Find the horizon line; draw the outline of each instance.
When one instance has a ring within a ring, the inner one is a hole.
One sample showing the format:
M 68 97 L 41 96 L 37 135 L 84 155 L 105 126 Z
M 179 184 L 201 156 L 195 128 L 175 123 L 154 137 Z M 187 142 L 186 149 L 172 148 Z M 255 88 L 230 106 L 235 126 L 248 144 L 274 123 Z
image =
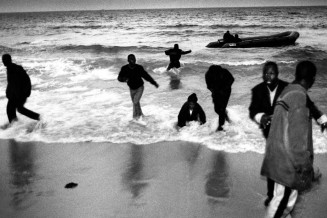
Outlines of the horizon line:
M 91 9 L 87 10 L 83 9 L 69 10 L 58 10 L 30 11 L 21 11 L 1 12 L 0 10 L 0 14 L 20 13 L 34 13 L 53 12 L 69 12 L 88 11 L 121 11 L 140 10 L 163 10 L 190 9 L 207 9 L 234 8 L 275 8 L 292 7 L 296 8 L 297 7 L 327 7 L 327 5 L 301 5 L 297 6 L 293 5 L 288 5 L 290 6 L 231 6 L 211 7 L 187 7 L 171 8 L 165 7 L 167 8 L 128 8 L 122 9 L 124 8 L 110 9 Z

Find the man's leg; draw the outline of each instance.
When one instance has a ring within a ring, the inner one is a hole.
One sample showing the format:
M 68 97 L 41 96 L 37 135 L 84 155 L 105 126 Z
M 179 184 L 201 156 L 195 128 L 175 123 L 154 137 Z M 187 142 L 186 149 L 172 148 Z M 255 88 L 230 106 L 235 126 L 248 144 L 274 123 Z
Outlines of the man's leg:
M 267 178 L 267 198 L 264 203 L 265 206 L 268 206 L 274 195 L 274 181 L 269 178 Z
M 139 119 L 138 118 L 143 115 L 140 103 L 140 100 L 142 96 L 144 90 L 144 86 L 141 86 L 141 87 L 135 90 L 131 90 L 131 96 L 133 104 L 133 118 Z
M 272 200 L 267 208 L 266 218 L 280 218 L 291 217 L 290 214 L 293 209 L 297 199 L 298 195 L 298 191 L 284 186 L 275 182 L 274 189 L 274 195 Z
M 134 102 L 134 98 L 136 93 L 136 90 L 130 89 L 130 93 L 133 106 L 133 119 L 137 118 L 136 117 L 136 110 Z
M 24 107 L 24 105 L 26 101 L 26 99 L 20 103 L 19 104 L 17 108 L 18 112 L 30 118 L 35 120 L 39 120 L 40 119 L 40 115 L 39 114 L 32 111 Z
M 17 120 L 16 111 L 17 105 L 16 107 L 16 102 L 12 100 L 9 100 L 8 98 L 7 109 L 7 115 L 9 122 L 10 123 L 16 120 Z

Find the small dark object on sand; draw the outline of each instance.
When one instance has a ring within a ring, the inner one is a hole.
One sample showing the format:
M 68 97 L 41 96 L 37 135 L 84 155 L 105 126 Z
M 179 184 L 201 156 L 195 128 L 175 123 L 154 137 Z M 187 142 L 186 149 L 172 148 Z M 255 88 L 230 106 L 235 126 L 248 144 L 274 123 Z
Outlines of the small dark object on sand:
M 71 182 L 71 183 L 66 184 L 65 187 L 66 188 L 73 188 L 77 187 L 78 184 L 76 183 Z

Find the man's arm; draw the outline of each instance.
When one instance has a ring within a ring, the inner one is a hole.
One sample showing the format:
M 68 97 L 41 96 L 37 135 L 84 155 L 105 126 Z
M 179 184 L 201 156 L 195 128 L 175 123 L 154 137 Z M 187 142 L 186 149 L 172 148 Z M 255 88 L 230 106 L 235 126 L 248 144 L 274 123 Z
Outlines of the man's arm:
M 128 78 L 127 77 L 127 73 L 124 66 L 123 66 L 120 71 L 117 79 L 119 80 L 117 81 L 123 82 L 127 82 Z
M 188 112 L 188 108 L 187 103 L 184 103 L 178 115 L 178 121 L 177 125 L 180 127 L 182 127 L 186 125 L 187 118 L 186 117 Z
M 181 54 L 184 55 L 192 52 L 190 51 L 192 50 L 187 50 L 189 51 L 181 51 Z
M 141 76 L 146 80 L 152 84 L 157 88 L 159 87 L 158 83 L 146 72 L 142 66 L 138 66 L 140 67 Z
M 285 102 L 289 106 L 288 123 L 288 127 L 287 129 L 289 137 L 288 136 L 288 141 L 290 152 L 290 157 L 294 165 L 295 169 L 300 171 L 305 168 L 310 167 L 311 162 L 313 153 L 312 148 L 310 144 L 310 137 L 313 137 L 308 133 L 311 126 L 309 123 L 308 109 L 306 103 L 307 95 L 306 97 L 305 93 L 296 92 L 289 95 Z
M 235 79 L 234 78 L 230 72 L 226 69 L 224 69 L 224 79 L 226 83 L 226 86 L 231 87 L 234 82 Z
M 317 122 L 321 127 L 322 133 L 327 127 L 327 116 L 320 111 L 314 103 L 314 101 L 313 103 L 308 95 L 307 96 L 307 106 L 309 109 L 310 113 L 312 116 Z
M 198 104 L 198 109 L 200 121 L 201 125 L 202 124 L 206 123 L 206 117 L 205 113 L 202 108 L 198 103 L 197 106 Z

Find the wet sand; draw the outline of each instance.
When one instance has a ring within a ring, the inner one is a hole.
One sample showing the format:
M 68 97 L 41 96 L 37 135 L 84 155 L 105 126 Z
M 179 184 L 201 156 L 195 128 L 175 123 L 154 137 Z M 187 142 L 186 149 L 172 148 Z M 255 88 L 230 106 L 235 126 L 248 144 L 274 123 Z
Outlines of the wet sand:
M 169 218 L 209 218 L 213 217 L 248 218 L 263 217 L 265 212 L 263 204 L 266 191 L 266 182 L 259 175 L 263 155 L 251 152 L 243 153 L 229 153 L 211 150 L 202 145 L 188 142 L 165 142 L 148 145 L 118 144 L 104 143 L 48 144 L 37 142 L 22 143 L 11 140 L 0 140 L 0 217 L 61 217 L 137 217 L 152 218 L 156 217 Z M 327 154 L 315 155 L 315 162 L 323 174 L 320 183 L 315 185 L 311 191 L 301 196 L 293 217 L 308 217 L 321 218 L 326 217 L 327 211 Z M 71 181 L 79 185 L 72 189 L 66 189 L 65 185 Z

